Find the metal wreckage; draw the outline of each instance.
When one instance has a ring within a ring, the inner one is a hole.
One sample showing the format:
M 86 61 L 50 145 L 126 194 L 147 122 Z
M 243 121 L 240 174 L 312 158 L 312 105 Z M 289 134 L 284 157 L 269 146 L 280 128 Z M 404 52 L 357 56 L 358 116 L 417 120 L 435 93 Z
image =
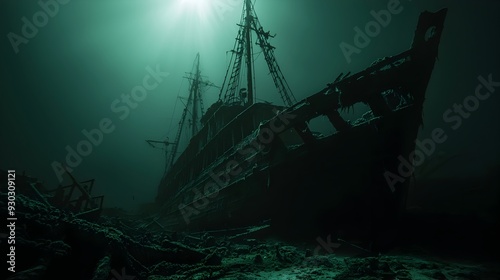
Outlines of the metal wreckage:
M 320 225 L 327 227 L 349 221 L 377 220 L 388 221 L 397 217 L 404 208 L 409 181 L 397 179 L 400 156 L 407 158 L 414 149 L 418 130 L 422 123 L 422 111 L 426 91 L 438 53 L 439 44 L 447 8 L 434 13 L 424 11 L 420 16 L 411 48 L 397 55 L 377 60 L 364 70 L 355 74 L 342 74 L 320 91 L 297 103 L 274 56 L 274 47 L 269 43 L 270 33 L 264 31 L 250 1 L 245 1 L 242 19 L 229 66 L 218 100 L 204 112 L 202 92 L 205 87 L 215 85 L 204 80 L 199 69 L 199 53 L 196 58 L 190 79 L 190 91 L 174 142 L 146 140 L 152 146 L 161 144 L 172 148 L 167 149 L 165 173 L 159 185 L 156 203 L 160 210 L 153 214 L 155 224 L 166 230 L 179 231 L 207 230 L 250 225 L 270 220 L 277 229 L 297 226 Z M 46 202 L 92 219 L 98 217 L 102 209 L 103 197 L 91 196 L 94 180 L 79 182 L 67 171 L 72 181 L 70 185 L 40 192 L 41 184 L 33 178 L 25 177 L 31 193 Z M 255 102 L 252 32 L 255 34 L 278 92 L 286 105 L 280 106 L 265 102 Z M 326 136 L 309 130 L 308 122 L 322 116 L 326 116 L 336 131 Z M 358 103 L 368 104 L 370 110 L 353 123 L 342 118 L 339 111 L 351 108 Z M 179 154 L 181 134 L 189 122 L 192 137 L 183 152 Z M 246 65 L 246 85 L 240 85 L 243 60 Z
M 426 90 L 437 58 L 440 39 L 447 10 L 443 9 L 435 13 L 423 12 L 420 16 L 411 48 L 397 55 L 377 60 L 364 70 L 355 74 L 340 74 L 337 79 L 318 92 L 297 103 L 274 56 L 274 47 L 269 43 L 270 33 L 264 31 L 250 1 L 245 1 L 240 27 L 232 53 L 231 62 L 219 94 L 219 100 L 204 112 L 201 92 L 205 86 L 214 86 L 203 79 L 199 70 L 199 54 L 196 58 L 190 80 L 189 94 L 174 142 L 155 141 L 169 147 L 165 173 L 159 185 L 156 202 L 160 209 L 154 216 L 155 221 L 167 230 L 180 231 L 196 231 L 234 228 L 268 221 L 275 230 L 289 233 L 308 228 L 329 231 L 341 225 L 356 223 L 369 223 L 381 228 L 395 221 L 404 209 L 409 183 L 398 176 L 399 157 L 407 158 L 415 148 L 415 142 L 419 128 L 422 124 L 422 113 Z M 278 92 L 286 106 L 279 106 L 266 102 L 256 102 L 254 82 L 252 31 L 254 33 Z M 317 117 L 326 117 L 336 130 L 330 136 L 310 131 L 308 123 Z M 347 110 L 359 103 L 367 104 L 370 110 L 354 122 L 344 120 L 338 111 Z M 192 136 L 186 148 L 179 154 L 180 135 L 189 121 Z M 240 84 L 243 60 L 246 65 L 246 84 Z
M 49 191 L 33 178 L 20 176 L 19 186 L 26 190 L 17 200 L 19 216 L 34 223 L 19 230 L 18 245 L 24 258 L 24 274 L 51 276 L 76 272 L 97 279 L 107 279 L 112 271 L 116 278 L 123 266 L 136 273 L 147 273 L 182 270 L 177 264 L 221 264 L 216 254 L 192 249 L 176 241 L 177 232 L 233 232 L 233 240 L 250 233 L 268 228 L 289 234 L 312 229 L 317 232 L 333 232 L 339 227 L 352 224 L 369 224 L 376 232 L 395 222 L 404 209 L 410 180 L 395 180 L 386 174 L 398 174 L 399 157 L 407 158 L 414 149 L 419 128 L 422 124 L 422 113 L 426 90 L 434 67 L 447 10 L 421 13 L 410 50 L 378 60 L 361 72 L 342 74 L 320 91 L 300 101 L 296 101 L 274 56 L 274 47 L 268 42 L 273 36 L 262 28 L 250 1 L 246 0 L 230 64 L 216 103 L 204 110 L 202 92 L 208 86 L 215 86 L 200 75 L 198 54 L 191 74 L 189 95 L 174 142 L 147 140 L 152 146 L 163 145 L 167 151 L 165 172 L 158 187 L 157 199 L 146 218 L 136 219 L 135 227 L 105 216 L 105 222 L 93 223 L 102 211 L 102 197 L 91 197 L 93 180 L 80 183 L 72 177 L 72 184 Z M 280 106 L 265 102 L 257 102 L 254 77 L 252 38 L 256 38 L 279 94 L 285 105 Z M 339 113 L 359 103 L 367 104 L 370 110 L 354 122 L 345 121 Z M 308 122 L 319 117 L 326 117 L 335 130 L 330 136 L 311 131 Z M 181 135 L 189 123 L 192 137 L 181 153 Z M 159 244 L 151 237 L 155 232 L 165 237 Z M 191 240 L 209 242 L 210 238 L 197 237 L 192 233 Z M 237 230 L 253 224 L 253 229 L 242 231 Z M 38 198 L 31 202 L 25 195 Z

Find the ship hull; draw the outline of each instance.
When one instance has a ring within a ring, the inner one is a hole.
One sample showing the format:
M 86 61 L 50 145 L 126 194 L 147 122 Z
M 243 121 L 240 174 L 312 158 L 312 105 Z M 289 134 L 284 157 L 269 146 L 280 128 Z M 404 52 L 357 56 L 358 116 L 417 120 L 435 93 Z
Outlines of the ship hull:
M 339 228 L 356 224 L 386 223 L 395 222 L 404 209 L 409 179 L 397 184 L 397 188 L 393 189 L 392 180 L 388 181 L 385 174 L 398 174 L 399 156 L 407 155 L 415 147 L 409 139 L 415 139 L 419 125 L 415 117 L 415 108 L 410 106 L 382 119 L 376 119 L 350 129 L 349 133 L 337 134 L 321 139 L 312 147 L 301 146 L 283 156 L 272 157 L 269 152 L 266 156 L 268 165 L 257 164 L 258 168 L 248 170 L 244 177 L 224 186 L 224 176 L 217 180 L 221 186 L 217 194 L 211 197 L 205 196 L 186 204 L 176 200 L 178 206 L 186 207 L 185 211 L 174 211 L 163 218 L 171 230 L 180 231 L 184 230 L 195 231 L 231 228 L 255 224 L 271 219 L 275 229 L 298 233 L 298 229 L 302 229 L 304 233 L 310 231 L 333 231 Z M 199 185 L 192 188 L 202 191 L 204 185 Z M 407 120 L 412 118 L 416 120 L 412 124 Z
M 332 232 L 357 225 L 375 233 L 397 224 L 399 217 L 404 213 L 416 140 L 422 121 L 422 111 L 428 84 L 434 67 L 447 10 L 434 13 L 425 12 L 421 14 L 411 49 L 395 56 L 379 60 L 366 69 L 353 75 L 341 75 L 324 89 L 287 108 L 278 107 L 267 104 L 255 104 L 238 114 L 231 115 L 229 124 L 219 125 L 222 113 L 216 113 L 207 123 L 207 133 L 197 135 L 179 161 L 162 180 L 157 201 L 163 208 L 158 219 L 167 229 L 177 231 L 200 231 L 247 226 L 270 220 L 275 230 L 289 234 L 295 233 L 314 234 Z M 365 103 L 372 109 L 353 125 L 342 118 L 338 111 L 352 107 L 358 103 Z M 337 132 L 325 137 L 312 133 L 307 125 L 311 120 L 322 116 L 327 117 Z M 205 147 L 197 150 L 201 142 Z M 218 128 L 211 134 L 211 127 Z M 212 139 L 206 135 L 215 135 Z

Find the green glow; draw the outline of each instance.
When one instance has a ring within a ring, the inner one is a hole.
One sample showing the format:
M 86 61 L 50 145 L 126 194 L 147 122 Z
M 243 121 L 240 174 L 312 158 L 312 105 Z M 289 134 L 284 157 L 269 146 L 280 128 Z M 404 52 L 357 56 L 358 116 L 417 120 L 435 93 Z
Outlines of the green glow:
M 179 0 L 178 7 L 178 12 L 182 13 L 183 14 L 193 15 L 198 18 L 201 22 L 205 21 L 210 15 L 210 5 L 209 0 Z
M 170 46 L 179 48 L 183 50 L 192 49 L 194 53 L 201 51 L 207 52 L 214 39 L 214 31 L 222 25 L 211 0 L 174 0 L 166 2 L 162 5 L 157 6 L 150 18 L 155 20 L 157 23 L 155 28 L 158 34 L 165 34 L 165 43 Z M 239 13 L 234 10 L 235 15 Z

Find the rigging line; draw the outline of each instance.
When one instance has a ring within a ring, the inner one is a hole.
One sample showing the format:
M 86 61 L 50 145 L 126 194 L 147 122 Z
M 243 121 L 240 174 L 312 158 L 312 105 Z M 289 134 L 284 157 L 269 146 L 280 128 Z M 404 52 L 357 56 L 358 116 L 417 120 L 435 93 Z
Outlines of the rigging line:
M 172 113 L 172 117 L 171 117 L 169 126 L 167 131 L 168 131 L 164 137 L 168 137 L 168 132 L 172 131 L 171 130 L 172 124 L 174 117 L 175 112 L 178 100 L 180 96 L 180 92 L 184 82 L 184 79 L 181 80 L 181 85 L 179 87 L 178 93 L 176 98 L 175 99 L 174 108 Z
M 179 101 L 180 99 L 185 108 L 184 110 L 185 110 L 190 114 L 192 114 L 192 111 L 189 109 L 191 104 L 193 103 L 191 101 L 190 103 L 188 99 L 188 102 L 185 103 L 181 100 L 183 99 L 182 97 L 178 97 Z
M 261 51 L 253 54 L 254 60 L 253 58 L 253 62 L 254 64 L 263 52 Z M 256 55 L 258 56 L 255 56 Z
M 256 101 L 260 101 L 260 102 L 269 104 L 273 104 L 273 102 L 268 101 L 270 100 L 261 99 L 256 97 L 256 99 L 255 97 Z
M 253 62 L 251 63 L 253 64 L 252 71 L 252 79 L 253 89 L 252 89 L 254 93 L 253 96 L 253 103 L 257 102 L 256 101 L 257 96 L 257 92 L 256 88 L 257 88 L 256 82 L 255 65 L 255 58 Z M 251 47 L 252 53 L 253 51 L 253 47 Z
M 227 84 L 226 83 L 230 70 L 232 70 L 232 66 L 234 57 L 234 49 L 235 49 L 237 45 L 235 41 L 235 43 L 232 51 L 227 51 L 226 54 L 226 59 L 227 57 L 227 53 L 229 52 L 233 53 L 231 55 L 231 59 L 230 59 L 222 85 L 220 89 L 219 96 L 218 100 L 221 100 L 222 93 L 224 92 L 224 89 L 226 89 L 226 91 L 224 95 L 224 99 L 226 98 L 227 94 L 228 87 L 231 85 Z M 229 80 L 228 83 L 230 82 Z M 239 37 L 239 34 L 238 35 Z

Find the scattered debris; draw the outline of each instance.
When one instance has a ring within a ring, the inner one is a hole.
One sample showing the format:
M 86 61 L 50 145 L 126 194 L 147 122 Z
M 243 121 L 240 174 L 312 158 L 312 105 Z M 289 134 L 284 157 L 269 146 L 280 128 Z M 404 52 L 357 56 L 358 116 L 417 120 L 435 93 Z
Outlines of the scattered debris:
M 142 232 L 130 232 L 124 225 L 132 222 L 119 218 L 101 217 L 98 221 L 92 222 L 81 219 L 72 212 L 58 209 L 20 194 L 16 197 L 18 221 L 22 225 L 18 230 L 16 249 L 17 256 L 24 261 L 19 262 L 15 273 L 6 279 L 53 279 L 61 277 L 98 280 L 111 279 L 145 279 L 150 280 L 171 279 L 360 279 L 364 276 L 368 279 L 498 279 L 500 271 L 490 270 L 480 265 L 476 266 L 426 260 L 421 257 L 399 255 L 395 256 L 355 257 L 342 255 L 342 249 L 347 249 L 351 246 L 339 247 L 333 254 L 315 255 L 311 253 L 315 245 L 314 240 L 307 246 L 283 243 L 269 238 L 242 238 L 241 233 L 230 235 L 219 235 L 206 232 L 199 237 L 178 233 L 174 234 Z M 0 205 L 3 212 L 6 205 L 2 198 Z M 184 240 L 186 243 L 173 240 Z M 143 221 L 135 221 L 139 224 Z

